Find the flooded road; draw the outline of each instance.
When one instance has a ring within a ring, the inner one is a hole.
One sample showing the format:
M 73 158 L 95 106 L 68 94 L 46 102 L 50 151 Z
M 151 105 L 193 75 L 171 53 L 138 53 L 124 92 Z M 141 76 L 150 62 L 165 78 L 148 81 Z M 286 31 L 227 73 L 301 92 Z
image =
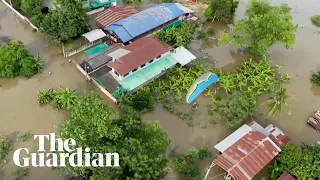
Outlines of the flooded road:
M 0 134 L 9 135 L 17 131 L 25 132 L 29 130 L 35 134 L 45 134 L 55 131 L 54 126 L 62 122 L 67 114 L 59 112 L 50 107 L 38 107 L 37 102 L 37 92 L 60 86 L 74 88 L 81 92 L 87 90 L 94 89 L 76 69 L 64 59 L 60 53 L 61 48 L 50 44 L 44 36 L 37 32 L 33 32 L 30 27 L 25 25 L 0 3 L 0 36 L 4 35 L 24 42 L 27 48 L 34 54 L 40 53 L 45 62 L 45 71 L 30 79 L 18 78 L 8 80 L 0 78 L 0 110 L 1 114 L 0 123 Z M 275 45 L 270 52 L 271 58 L 274 63 L 283 66 L 283 72 L 287 72 L 293 76 L 292 82 L 287 85 L 288 93 L 295 96 L 296 100 L 288 101 L 292 112 L 290 116 L 285 114 L 269 118 L 268 122 L 277 125 L 291 137 L 293 142 L 297 144 L 301 142 L 310 143 L 320 140 L 320 134 L 307 125 L 306 121 L 313 111 L 320 108 L 320 88 L 311 84 L 309 79 L 312 73 L 320 70 L 319 60 L 320 34 L 315 33 L 320 29 L 313 26 L 310 21 L 310 17 L 320 9 L 320 3 L 315 0 L 283 0 L 279 1 L 274 0 L 270 2 L 288 4 L 294 17 L 294 22 L 298 24 L 296 45 L 287 50 L 283 46 Z M 145 120 L 159 121 L 164 130 L 170 135 L 172 142 L 170 149 L 176 148 L 181 152 L 193 146 L 209 145 L 212 150 L 214 145 L 232 132 L 223 125 L 211 124 L 207 123 L 208 127 L 204 129 L 196 125 L 192 128 L 188 126 L 186 122 L 171 115 L 159 106 L 154 111 L 144 115 Z M 217 66 L 227 70 L 231 70 L 248 57 L 237 50 L 240 47 L 230 46 L 205 48 L 195 43 L 191 43 L 194 50 L 202 50 L 215 60 Z M 32 168 L 28 180 L 36 180 L 41 179 L 54 180 L 59 179 L 50 168 Z M 198 99 L 200 106 L 200 113 L 197 117 L 198 121 L 205 122 L 209 120 L 207 113 L 208 98 L 201 97 Z M 14 180 L 11 174 L 16 168 L 11 159 L 5 170 L 5 180 Z M 21 143 L 15 142 L 13 149 L 27 147 L 34 151 L 37 149 L 37 143 L 29 142 Z M 244 15 L 244 7 L 248 0 L 241 0 L 240 6 L 237 11 L 237 20 Z M 203 169 L 209 164 L 217 152 L 213 151 L 211 157 L 199 164 Z M 174 173 L 169 173 L 166 179 L 182 179 Z M 221 169 L 215 168 L 211 175 L 215 176 L 221 173 Z M 261 117 L 258 121 L 265 126 L 265 117 Z M 213 25 L 219 29 L 224 30 L 226 28 L 218 24 Z M 105 98 L 105 103 L 113 104 Z M 263 174 L 256 179 L 263 179 Z M 215 179 L 223 179 L 219 177 Z

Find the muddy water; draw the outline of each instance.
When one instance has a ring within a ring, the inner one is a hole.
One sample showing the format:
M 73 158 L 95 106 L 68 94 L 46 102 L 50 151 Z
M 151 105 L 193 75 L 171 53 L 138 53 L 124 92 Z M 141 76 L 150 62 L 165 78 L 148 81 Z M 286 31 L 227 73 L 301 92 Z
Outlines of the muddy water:
M 307 125 L 306 121 L 313 112 L 320 107 L 320 88 L 311 84 L 309 79 L 312 73 L 320 70 L 319 60 L 320 56 L 318 52 L 320 47 L 320 37 L 319 32 L 320 28 L 317 28 L 311 24 L 310 17 L 315 14 L 319 13 L 320 5 L 316 0 L 298 1 L 300 0 L 284 0 L 280 1 L 269 1 L 272 3 L 280 5 L 282 3 L 288 4 L 292 8 L 291 11 L 294 18 L 294 23 L 298 24 L 297 37 L 296 45 L 287 50 L 283 46 L 277 45 L 271 48 L 270 53 L 273 63 L 283 66 L 282 71 L 288 73 L 293 76 L 292 82 L 286 85 L 288 93 L 295 96 L 295 100 L 288 101 L 291 111 L 291 115 L 284 113 L 268 119 L 267 122 L 275 124 L 282 129 L 292 138 L 292 142 L 299 145 L 301 142 L 308 143 L 313 143 L 320 140 L 320 134 Z M 198 57 L 205 56 L 208 60 L 227 71 L 232 71 L 235 67 L 248 58 L 241 50 L 239 46 L 224 46 L 218 47 L 214 45 L 208 47 L 204 44 L 200 44 L 196 41 L 191 43 L 191 47 Z M 222 131 L 227 132 L 224 127 L 218 127 L 218 132 L 213 130 L 217 125 L 208 126 L 207 130 L 197 132 L 197 128 L 189 129 L 184 129 L 181 123 L 178 127 L 177 122 L 171 122 L 171 118 L 165 118 L 172 123 L 166 126 L 164 121 L 160 121 L 163 126 L 168 132 L 173 131 L 180 131 L 175 133 L 170 134 L 175 142 L 179 142 L 184 148 L 199 145 L 203 140 L 201 139 L 211 138 L 209 145 L 224 137 Z M 246 4 L 250 1 L 246 0 L 241 0 L 236 15 L 236 19 L 242 18 L 244 14 Z M 262 107 L 262 111 L 258 117 L 257 121 L 262 125 L 266 125 L 266 112 Z M 211 26 L 216 28 L 219 32 L 227 30 L 229 28 L 218 23 L 209 23 L 205 26 Z M 267 179 L 266 169 L 254 179 Z M 200 136 L 200 142 L 193 142 L 190 134 L 196 137 Z M 218 168 L 211 173 L 211 178 L 219 174 Z M 210 164 L 208 161 L 199 163 L 203 166 Z M 190 138 L 189 142 L 184 142 L 185 138 Z M 210 137 L 206 136 L 206 132 L 210 132 Z M 223 179 L 221 176 L 214 179 Z M 203 99 L 197 100 L 202 103 Z
M 29 130 L 36 134 L 45 134 L 54 131 L 54 126 L 62 122 L 67 114 L 63 112 L 58 112 L 49 107 L 38 107 L 36 100 L 37 91 L 64 86 L 78 89 L 81 93 L 86 89 L 92 89 L 92 86 L 88 84 L 77 70 L 64 60 L 59 52 L 60 48 L 52 45 L 40 34 L 32 31 L 29 27 L 25 29 L 23 24 L 17 19 L 0 3 L 0 35 L 6 35 L 24 42 L 29 50 L 35 53 L 40 52 L 45 61 L 45 71 L 28 80 L 17 78 L 10 80 L 0 79 L 0 111 L 2 115 L 0 119 L 0 133 L 7 135 L 17 131 L 25 132 Z M 287 50 L 281 46 L 275 46 L 270 50 L 272 61 L 276 64 L 283 65 L 283 71 L 293 75 L 293 81 L 287 85 L 288 92 L 296 97 L 295 101 L 289 102 L 292 112 L 290 116 L 285 114 L 271 118 L 269 118 L 269 122 L 276 124 L 293 138 L 293 142 L 298 144 L 302 141 L 306 143 L 312 143 L 320 139 L 320 135 L 306 124 L 306 120 L 311 113 L 320 106 L 316 100 L 320 100 L 320 88 L 311 85 L 309 80 L 311 73 L 320 69 L 317 61 L 320 57 L 317 52 L 320 46 L 320 35 L 315 33 L 318 29 L 310 23 L 310 17 L 320 9 L 320 4 L 315 0 L 308 0 L 302 1 L 296 0 L 272 1 L 278 4 L 287 3 L 291 7 L 295 23 L 299 24 L 296 45 Z M 209 145 L 212 149 L 217 142 L 232 132 L 221 125 L 209 125 L 206 129 L 201 128 L 196 124 L 194 128 L 190 128 L 183 120 L 171 115 L 159 106 L 155 111 L 144 115 L 144 119 L 154 121 L 158 120 L 162 127 L 170 136 L 172 140 L 171 148 L 181 152 L 193 146 Z M 208 61 L 215 62 L 217 66 L 229 71 L 248 57 L 235 46 L 226 46 L 220 47 L 199 45 L 195 41 L 192 45 L 194 51 L 203 52 L 210 57 Z M 45 179 L 49 180 L 60 179 L 48 168 L 32 168 L 29 180 Z M 196 122 L 208 122 L 206 105 L 210 103 L 207 98 L 201 96 L 198 100 L 200 107 Z M 14 179 L 10 174 L 16 169 L 11 160 L 5 170 L 5 180 Z M 27 147 L 34 151 L 37 147 L 37 143 L 27 142 L 25 143 L 15 143 L 13 148 Z M 247 0 L 242 0 L 237 11 L 237 20 L 243 16 Z M 211 159 L 209 158 L 199 163 L 202 169 L 211 163 Z M 182 179 L 174 172 L 168 174 L 167 179 Z M 207 24 L 215 27 L 222 32 L 227 28 L 219 24 Z M 221 174 L 221 169 L 214 168 L 211 177 Z M 265 118 L 261 117 L 258 121 L 265 124 Z M 265 177 L 263 173 L 256 179 L 261 179 Z M 213 151 L 211 158 L 215 156 L 217 152 Z M 214 179 L 222 179 L 220 176 Z M 110 102 L 106 99 L 106 103 Z
M 9 36 L 14 39 L 21 40 L 32 53 L 36 54 L 39 52 L 45 62 L 45 71 L 28 80 L 23 78 L 5 79 L 0 79 L 0 110 L 1 114 L 0 123 L 0 134 L 9 135 L 15 132 L 19 131 L 23 132 L 30 131 L 36 134 L 47 134 L 55 130 L 54 126 L 62 122 L 65 118 L 66 114 L 55 110 L 50 107 L 39 107 L 37 104 L 37 92 L 40 90 L 47 90 L 51 88 L 56 88 L 60 86 L 65 87 L 70 87 L 82 92 L 86 89 L 93 89 L 93 86 L 87 83 L 81 74 L 61 56 L 59 47 L 51 45 L 44 36 L 39 33 L 34 32 L 29 27 L 25 25 L 0 3 L 0 36 Z M 43 179 L 53 180 L 62 178 L 57 178 L 51 169 L 47 168 L 31 168 L 30 175 L 28 179 L 32 180 Z M 13 149 L 24 147 L 30 148 L 31 151 L 35 151 L 38 147 L 38 143 L 29 142 L 21 143 L 15 142 Z M 11 174 L 16 168 L 11 158 L 8 165 L 5 169 L 5 180 L 14 180 Z M 64 62 L 63 66 L 60 62 Z M 15 138 L 11 136 L 13 140 Z

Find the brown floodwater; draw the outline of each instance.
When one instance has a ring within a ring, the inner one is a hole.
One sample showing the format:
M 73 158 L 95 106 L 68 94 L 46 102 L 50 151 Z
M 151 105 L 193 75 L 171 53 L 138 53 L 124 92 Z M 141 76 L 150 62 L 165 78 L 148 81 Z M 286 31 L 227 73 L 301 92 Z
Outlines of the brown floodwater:
M 84 77 L 60 54 L 61 48 L 53 45 L 41 34 L 33 31 L 30 27 L 25 25 L 0 3 L 0 36 L 9 36 L 14 39 L 21 40 L 31 52 L 35 54 L 39 52 L 45 62 L 45 71 L 27 80 L 23 78 L 5 79 L 0 79 L 0 111 L 2 115 L 0 119 L 0 133 L 12 137 L 12 133 L 30 131 L 36 134 L 47 134 L 55 130 L 55 126 L 62 122 L 67 117 L 65 112 L 57 111 L 50 107 L 39 107 L 37 103 L 37 92 L 61 86 L 73 88 L 81 92 L 85 90 L 96 90 L 93 86 L 87 83 Z M 320 34 L 316 32 L 320 30 L 311 24 L 310 19 L 320 8 L 320 3 L 315 0 L 283 0 L 279 1 L 271 0 L 277 4 L 284 3 L 288 4 L 294 17 L 294 22 L 299 25 L 296 45 L 287 50 L 282 45 L 276 45 L 270 49 L 271 60 L 275 63 L 283 66 L 282 71 L 287 72 L 293 76 L 292 82 L 286 85 L 289 93 L 295 96 L 295 100 L 288 101 L 291 109 L 291 116 L 285 113 L 268 119 L 268 123 L 273 123 L 281 128 L 292 138 L 292 142 L 296 144 L 304 143 L 313 143 L 320 140 L 320 134 L 307 125 L 306 121 L 313 111 L 320 107 L 320 88 L 311 84 L 309 79 L 312 73 L 320 70 L 319 60 Z M 207 106 L 210 102 L 209 98 L 202 96 L 197 99 L 200 105 L 198 113 L 195 117 L 195 127 L 189 127 L 186 122 L 170 114 L 159 105 L 155 111 L 143 115 L 144 120 L 158 121 L 171 138 L 172 142 L 170 148 L 182 152 L 191 147 L 197 147 L 208 144 L 212 150 L 211 157 L 201 161 L 199 165 L 203 169 L 210 164 L 212 159 L 217 154 L 213 146 L 233 131 L 220 124 L 212 124 L 208 123 Z M 194 51 L 208 58 L 209 62 L 215 62 L 218 67 L 231 72 L 237 64 L 238 65 L 247 58 L 237 46 L 227 46 L 217 47 L 213 44 L 205 45 L 194 42 L 190 45 Z M 26 180 L 36 180 L 41 179 L 54 180 L 59 179 L 50 168 L 31 168 L 30 175 Z M 37 150 L 37 143 L 29 142 L 15 142 L 13 149 L 26 147 L 33 151 Z M 4 180 L 14 180 L 11 174 L 16 168 L 11 159 L 5 169 Z M 244 15 L 244 7 L 248 0 L 241 0 L 237 13 L 237 20 Z M 207 26 L 214 26 L 220 31 L 224 31 L 229 28 L 217 23 L 208 23 Z M 184 178 L 171 171 L 165 179 L 171 180 Z M 214 177 L 222 173 L 221 169 L 214 167 L 210 176 Z M 265 125 L 265 116 L 261 115 L 257 121 Z M 114 104 L 102 95 L 107 104 L 114 107 Z M 266 178 L 264 171 L 256 179 Z M 71 58 L 77 60 L 82 57 L 80 54 Z M 224 179 L 221 176 L 213 179 Z M 200 127 L 202 125 L 208 126 L 206 128 Z M 190 107 L 183 107 L 189 110 Z

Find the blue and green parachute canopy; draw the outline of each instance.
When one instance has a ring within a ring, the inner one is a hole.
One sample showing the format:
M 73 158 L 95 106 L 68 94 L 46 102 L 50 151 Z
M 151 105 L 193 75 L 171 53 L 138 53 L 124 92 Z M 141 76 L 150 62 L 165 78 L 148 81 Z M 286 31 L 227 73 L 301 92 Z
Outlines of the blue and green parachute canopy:
M 187 103 L 191 103 L 193 101 L 208 87 L 212 84 L 219 80 L 218 76 L 216 74 L 209 72 L 202 75 L 198 78 L 196 80 L 191 86 L 187 94 L 186 99 Z

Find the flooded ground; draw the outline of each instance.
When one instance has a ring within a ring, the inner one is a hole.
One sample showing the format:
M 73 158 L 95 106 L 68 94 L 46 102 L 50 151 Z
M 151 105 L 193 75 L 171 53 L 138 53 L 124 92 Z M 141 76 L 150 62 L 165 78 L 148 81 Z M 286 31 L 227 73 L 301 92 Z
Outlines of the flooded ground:
M 55 130 L 54 126 L 62 122 L 67 114 L 55 110 L 50 107 L 38 107 L 37 102 L 37 90 L 45 90 L 61 86 L 74 88 L 81 92 L 94 89 L 76 69 L 64 59 L 60 53 L 61 47 L 51 45 L 44 36 L 39 33 L 33 32 L 31 28 L 25 25 L 0 3 L 0 36 L 5 35 L 24 42 L 29 50 L 35 54 L 40 52 L 45 62 L 45 71 L 28 80 L 17 78 L 8 80 L 0 78 L 0 110 L 1 114 L 0 123 L 0 133 L 8 136 L 17 131 L 25 132 L 29 130 L 36 134 L 46 134 Z M 290 107 L 292 112 L 290 116 L 285 114 L 271 118 L 267 122 L 277 125 L 289 135 L 297 145 L 302 142 L 313 143 L 320 140 L 320 134 L 307 125 L 306 121 L 313 111 L 320 108 L 320 88 L 313 86 L 309 80 L 311 73 L 320 70 L 319 59 L 320 35 L 316 32 L 320 29 L 313 26 L 310 21 L 310 17 L 320 9 L 320 4 L 315 0 L 284 0 L 278 1 L 272 0 L 276 4 L 286 3 L 291 7 L 294 20 L 299 26 L 297 33 L 297 44 L 288 50 L 279 45 L 272 47 L 270 54 L 273 62 L 283 66 L 282 70 L 293 76 L 292 82 L 286 86 L 290 94 L 294 95 L 296 99 L 289 102 Z M 207 123 L 208 127 L 204 129 L 196 125 L 192 129 L 182 120 L 177 118 L 158 106 L 155 111 L 146 114 L 142 117 L 147 120 L 158 121 L 166 132 L 170 135 L 172 142 L 170 148 L 181 152 L 193 146 L 209 145 L 212 149 L 215 144 L 233 131 L 222 125 Z M 247 58 L 237 47 L 213 47 L 201 46 L 195 42 L 190 45 L 196 53 L 200 55 L 207 54 L 211 62 L 215 61 L 216 65 L 226 70 L 230 70 Z M 48 168 L 32 168 L 28 180 L 46 179 L 50 180 L 63 179 L 58 177 Z M 208 122 L 207 110 L 206 105 L 210 103 L 207 98 L 201 96 L 198 100 L 200 105 L 199 110 L 200 114 L 196 117 L 198 122 Z M 5 180 L 14 180 L 10 173 L 16 169 L 11 158 L 5 170 Z M 24 147 L 29 148 L 33 151 L 37 149 L 37 144 L 29 141 L 24 143 L 15 143 L 13 149 Z M 240 6 L 237 11 L 237 18 L 241 18 L 244 13 L 244 7 L 248 0 L 241 0 Z M 212 162 L 210 157 L 199 164 L 203 169 Z M 166 179 L 182 179 L 176 173 L 169 173 Z M 216 24 L 209 23 L 208 26 L 215 26 L 218 30 L 225 31 L 226 27 Z M 221 174 L 221 169 L 214 168 L 212 177 Z M 266 124 L 265 117 L 261 116 L 258 120 L 262 125 Z M 105 98 L 105 102 L 112 106 L 113 104 Z M 256 179 L 265 178 L 264 173 Z M 217 155 L 214 150 L 211 157 Z M 222 179 L 221 176 L 214 179 Z

